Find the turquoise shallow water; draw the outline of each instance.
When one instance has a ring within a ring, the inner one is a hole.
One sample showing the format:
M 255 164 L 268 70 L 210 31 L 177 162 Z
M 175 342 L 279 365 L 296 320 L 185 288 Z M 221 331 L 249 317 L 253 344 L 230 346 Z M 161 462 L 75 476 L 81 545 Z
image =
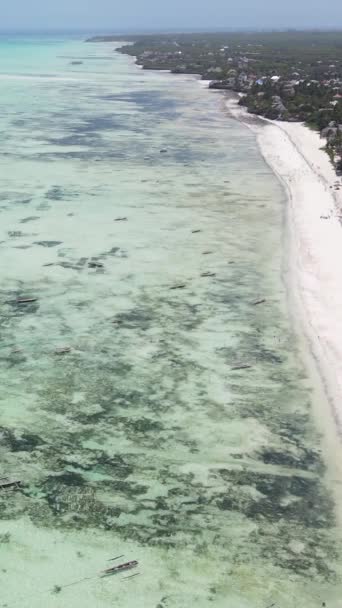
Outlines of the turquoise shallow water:
M 261 157 L 252 134 L 223 113 L 221 95 L 212 95 L 193 80 L 142 71 L 107 45 L 90 45 L 71 38 L 0 38 L 0 256 L 0 359 L 0 451 L 2 474 L 23 479 L 22 491 L 0 493 L 0 571 L 3 606 L 135 607 L 138 603 L 152 608 L 209 607 L 259 608 L 274 604 L 283 607 L 337 606 L 341 595 L 340 544 L 326 468 L 312 411 L 312 387 L 301 360 L 289 317 L 281 275 L 284 210 L 284 193 Z M 101 579 L 96 575 L 111 557 L 123 554 L 128 559 L 139 559 L 138 577 Z M 20 297 L 36 300 L 30 304 L 17 304 Z M 71 349 L 63 355 L 55 353 L 58 348 Z

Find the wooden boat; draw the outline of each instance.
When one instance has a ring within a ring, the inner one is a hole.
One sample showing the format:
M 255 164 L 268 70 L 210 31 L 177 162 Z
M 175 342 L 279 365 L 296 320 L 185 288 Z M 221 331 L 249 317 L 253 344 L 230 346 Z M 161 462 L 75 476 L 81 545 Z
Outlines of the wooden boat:
M 135 560 L 116 566 L 114 566 L 103 571 L 101 574 L 102 577 L 108 576 L 134 568 L 138 566 L 138 561 Z
M 16 301 L 16 302 L 18 305 L 23 304 L 33 303 L 37 301 L 37 298 L 18 298 Z
M 21 482 L 20 480 L 14 480 L 7 478 L 1 478 L 0 481 L 0 489 L 8 488 L 12 488 L 14 487 L 18 488 L 20 486 Z
M 71 351 L 71 347 L 67 346 L 65 347 L 60 347 L 55 350 L 55 354 L 57 355 L 61 355 L 72 352 Z

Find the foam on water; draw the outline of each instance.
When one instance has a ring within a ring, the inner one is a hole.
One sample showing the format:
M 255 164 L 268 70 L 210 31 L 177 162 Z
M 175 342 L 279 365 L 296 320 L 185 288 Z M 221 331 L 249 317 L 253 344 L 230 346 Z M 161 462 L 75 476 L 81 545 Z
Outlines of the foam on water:
M 274 604 L 283 608 L 339 605 L 341 573 L 340 543 L 319 435 L 312 413 L 312 388 L 299 355 L 297 343 L 290 322 L 281 275 L 284 194 L 260 156 L 252 134 L 220 112 L 221 97 L 198 87 L 192 80 L 141 71 L 107 45 L 90 45 L 68 40 L 17 41 L 6 61 L 0 59 L 0 70 L 15 76 L 4 83 L 1 98 L 0 189 L 1 461 L 3 474 L 23 479 L 22 491 L 0 493 L 1 588 L 3 606 L 136 607 L 138 602 L 151 608 L 212 607 L 252 608 Z M 140 577 L 99 579 L 97 574 L 110 558 L 120 555 L 139 560 Z M 37 80 L 16 80 L 24 64 Z M 19 297 L 37 301 L 18 305 Z M 38 74 L 53 74 L 53 80 L 40 78 Z M 63 346 L 71 352 L 55 354 Z

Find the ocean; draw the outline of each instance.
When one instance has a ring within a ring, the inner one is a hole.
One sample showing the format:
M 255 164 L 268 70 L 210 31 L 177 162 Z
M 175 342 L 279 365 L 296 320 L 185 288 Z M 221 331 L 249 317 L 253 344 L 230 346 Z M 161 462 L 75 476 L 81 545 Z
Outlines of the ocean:
M 290 608 L 337 607 L 342 594 L 340 529 L 336 519 L 332 480 L 324 450 L 323 432 L 314 413 L 314 382 L 302 360 L 300 339 L 294 330 L 286 286 L 286 197 L 281 185 L 263 160 L 252 132 L 225 113 L 222 94 L 207 91 L 195 78 L 143 71 L 110 44 L 91 44 L 72 36 L 7 36 L 0 36 L 0 305 L 1 309 L 0 476 L 23 481 L 19 490 L 0 490 L 0 550 L 1 606 L 31 608 L 77 607 L 220 608 Z M 133 571 L 101 579 L 98 574 L 109 566 L 135 559 L 140 563 Z

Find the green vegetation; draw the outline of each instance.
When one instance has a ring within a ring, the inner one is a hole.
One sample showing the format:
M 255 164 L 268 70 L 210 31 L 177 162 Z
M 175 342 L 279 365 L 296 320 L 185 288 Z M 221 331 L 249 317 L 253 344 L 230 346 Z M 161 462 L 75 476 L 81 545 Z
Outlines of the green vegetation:
M 242 95 L 240 104 L 246 106 L 249 112 L 273 119 L 305 122 L 310 126 L 320 131 L 327 140 L 327 150 L 338 171 L 342 170 L 341 146 L 342 128 L 342 33 L 337 31 L 327 32 L 306 32 L 288 31 L 284 32 L 170 34 L 127 36 L 121 39 L 128 42 L 117 50 L 137 58 L 137 63 L 145 69 L 167 69 L 176 74 L 196 73 L 210 82 L 210 88 L 234 91 Z M 92 41 L 120 41 L 120 37 L 96 37 Z

